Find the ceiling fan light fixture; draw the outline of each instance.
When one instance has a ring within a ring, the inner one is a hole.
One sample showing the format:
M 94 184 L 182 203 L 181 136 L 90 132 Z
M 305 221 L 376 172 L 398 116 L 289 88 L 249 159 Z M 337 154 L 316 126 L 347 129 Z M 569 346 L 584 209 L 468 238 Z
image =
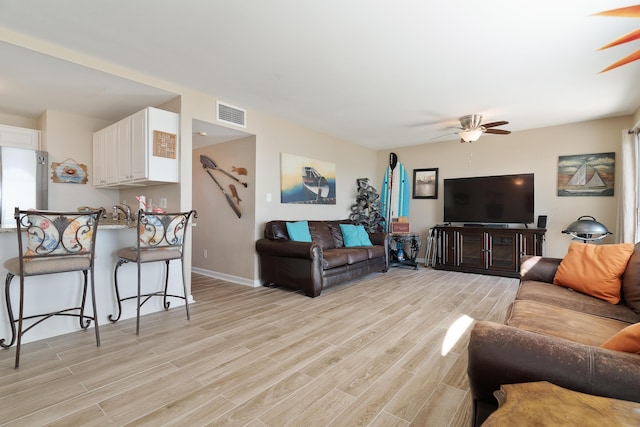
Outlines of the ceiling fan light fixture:
M 473 129 L 471 130 L 467 130 L 459 133 L 459 134 L 461 138 L 464 142 L 474 142 L 478 140 L 482 134 L 484 132 L 480 129 Z

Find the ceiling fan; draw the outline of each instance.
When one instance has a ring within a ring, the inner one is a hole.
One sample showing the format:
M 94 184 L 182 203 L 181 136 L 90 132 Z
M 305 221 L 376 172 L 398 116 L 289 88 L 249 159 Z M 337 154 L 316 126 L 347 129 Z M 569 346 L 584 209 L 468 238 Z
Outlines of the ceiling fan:
M 510 122 L 504 121 L 499 121 L 482 124 L 482 114 L 473 114 L 460 117 L 460 127 L 455 127 L 461 131 L 456 132 L 461 138 L 460 142 L 474 142 L 478 140 L 483 133 L 505 135 L 512 133 L 510 131 L 501 129 L 493 129 L 496 127 L 508 124 Z

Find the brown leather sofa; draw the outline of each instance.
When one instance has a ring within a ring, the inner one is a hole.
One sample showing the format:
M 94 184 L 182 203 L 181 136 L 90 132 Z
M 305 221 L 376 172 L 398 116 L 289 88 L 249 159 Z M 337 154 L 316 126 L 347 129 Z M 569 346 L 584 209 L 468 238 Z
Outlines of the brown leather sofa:
M 352 224 L 351 220 L 332 220 L 308 221 L 312 242 L 308 243 L 290 240 L 284 220 L 269 221 L 265 226 L 264 237 L 256 242 L 256 249 L 259 255 L 261 280 L 265 286 L 278 285 L 302 290 L 309 297 L 318 297 L 322 290 L 334 285 L 347 282 L 373 272 L 387 272 L 389 264 L 389 238 L 387 233 L 368 233 L 373 246 L 345 247 L 340 224 Z
M 568 389 L 584 393 L 636 402 L 640 402 L 640 354 L 621 352 L 599 347 L 608 339 L 624 328 L 640 321 L 640 242 L 635 247 L 622 278 L 622 301 L 615 305 L 597 298 L 553 284 L 553 279 L 561 259 L 541 257 L 525 257 L 521 264 L 521 279 L 518 291 L 504 324 L 478 320 L 472 331 L 468 351 L 468 376 L 473 402 L 473 424 L 478 427 L 498 406 L 493 394 L 502 384 L 547 381 Z

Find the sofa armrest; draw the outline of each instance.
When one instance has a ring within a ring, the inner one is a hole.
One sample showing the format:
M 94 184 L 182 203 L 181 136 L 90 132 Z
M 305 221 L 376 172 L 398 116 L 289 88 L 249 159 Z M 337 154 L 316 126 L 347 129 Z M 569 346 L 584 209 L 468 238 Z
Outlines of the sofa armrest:
M 385 266 L 384 271 L 386 272 L 389 267 L 389 254 L 390 238 L 390 234 L 385 232 L 374 232 L 369 234 L 370 239 L 373 245 L 379 245 L 384 247 L 384 252 Z
M 521 258 L 520 269 L 521 281 L 530 280 L 552 283 L 558 267 L 562 259 L 556 258 L 537 256 L 525 256 Z
M 496 323 L 479 320 L 475 325 L 471 333 L 468 349 L 468 375 L 471 392 L 474 402 L 475 424 L 479 425 L 484 419 L 478 419 L 479 408 L 483 413 L 484 418 L 498 406 L 493 394 L 503 384 L 508 384 L 539 381 L 547 381 L 568 389 L 584 393 L 636 402 L 640 402 L 640 355 L 613 351 L 543 335 Z
M 274 240 L 263 238 L 256 241 L 256 249 L 258 253 L 263 254 L 280 257 L 299 258 L 308 259 L 321 258 L 322 254 L 322 249 L 316 242 L 300 242 L 288 240 Z

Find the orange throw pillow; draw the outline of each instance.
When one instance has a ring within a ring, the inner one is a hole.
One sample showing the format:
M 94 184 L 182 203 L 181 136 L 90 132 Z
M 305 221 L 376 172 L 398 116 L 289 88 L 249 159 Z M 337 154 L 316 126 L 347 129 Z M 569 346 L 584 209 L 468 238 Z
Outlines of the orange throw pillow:
M 623 329 L 603 344 L 601 346 L 602 348 L 631 353 L 636 353 L 640 354 L 640 323 L 636 323 Z
M 597 245 L 572 242 L 567 254 L 561 262 L 554 277 L 553 283 L 570 288 L 606 301 L 616 305 L 620 300 L 621 279 L 634 248 L 632 243 L 604 245 Z

